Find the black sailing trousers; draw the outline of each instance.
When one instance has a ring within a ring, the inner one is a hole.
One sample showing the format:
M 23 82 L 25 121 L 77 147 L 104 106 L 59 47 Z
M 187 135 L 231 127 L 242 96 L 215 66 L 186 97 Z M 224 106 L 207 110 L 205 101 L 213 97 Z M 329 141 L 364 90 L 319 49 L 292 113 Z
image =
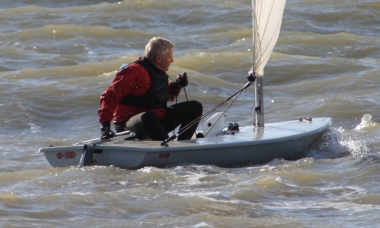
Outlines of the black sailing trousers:
M 190 123 L 202 116 L 203 108 L 201 103 L 197 101 L 188 101 L 168 106 L 166 109 L 166 113 L 161 120 L 156 117 L 153 113 L 149 112 L 145 112 L 134 116 L 127 121 L 125 125 L 121 126 L 116 125 L 117 132 L 124 131 L 123 127 L 125 126 L 126 130 L 130 130 L 136 133 L 136 136 L 141 139 L 146 139 L 150 138 L 152 140 L 163 141 L 169 137 L 168 132 L 173 131 L 176 127 L 180 126 L 180 131 Z M 178 136 L 178 140 L 182 140 L 191 139 L 196 130 L 199 123 L 199 119 L 198 121 L 181 134 Z

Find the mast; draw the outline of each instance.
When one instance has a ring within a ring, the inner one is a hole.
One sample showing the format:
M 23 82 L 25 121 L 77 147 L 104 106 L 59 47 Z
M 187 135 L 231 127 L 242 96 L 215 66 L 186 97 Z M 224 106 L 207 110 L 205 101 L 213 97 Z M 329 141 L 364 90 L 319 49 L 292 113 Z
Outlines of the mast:
M 279 36 L 282 20 L 283 13 L 285 6 L 286 0 L 252 0 L 252 7 L 253 53 L 253 60 L 251 74 L 256 77 L 255 84 L 255 125 L 259 127 L 264 127 L 264 113 L 263 90 L 263 84 L 264 68 L 267 62 L 268 61 Z
M 263 77 L 257 77 L 255 81 L 255 126 L 262 127 L 264 127 L 264 111 L 263 92 Z

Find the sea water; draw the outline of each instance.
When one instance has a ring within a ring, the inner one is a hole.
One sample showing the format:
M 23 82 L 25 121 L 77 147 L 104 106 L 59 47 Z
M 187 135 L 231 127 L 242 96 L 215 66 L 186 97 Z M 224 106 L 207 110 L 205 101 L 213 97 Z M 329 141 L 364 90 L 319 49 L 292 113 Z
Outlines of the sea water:
M 224 1 L 218 0 L 199 1 L 191 0 L 73 0 L 61 1 L 39 0 L 2 0 L 0 7 L 0 227 L 249 227 L 379 227 L 380 221 L 380 75 L 380 2 L 372 0 L 287 1 L 279 40 L 265 69 L 264 84 L 265 122 L 296 120 L 300 117 L 331 117 L 333 121 L 330 129 L 309 149 L 294 160 L 276 159 L 266 164 L 245 166 L 227 169 L 209 165 L 180 164 L 162 168 L 146 167 L 136 170 L 127 170 L 116 167 L 52 168 L 38 149 L 52 145 L 70 145 L 80 141 L 99 137 L 100 131 L 97 114 L 100 95 L 111 82 L 118 67 L 142 55 L 146 43 L 154 36 L 168 37 L 175 45 L 174 60 L 168 73 L 173 78 L 179 73 L 187 71 L 190 83 L 186 89 L 188 99 L 201 101 L 206 112 L 245 86 L 252 59 L 251 0 Z M 252 114 L 254 95 L 252 87 L 242 93 L 227 112 L 226 123 L 246 124 Z M 187 100 L 183 92 L 177 102 Z

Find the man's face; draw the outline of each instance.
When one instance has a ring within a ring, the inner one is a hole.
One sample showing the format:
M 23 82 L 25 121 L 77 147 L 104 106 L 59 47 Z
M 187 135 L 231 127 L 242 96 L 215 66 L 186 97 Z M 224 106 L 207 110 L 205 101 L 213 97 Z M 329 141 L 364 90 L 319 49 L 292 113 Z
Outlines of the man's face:
M 157 68 L 163 71 L 168 71 L 171 63 L 174 62 L 173 55 L 173 50 L 170 48 L 169 47 L 167 54 L 163 56 L 157 56 L 156 59 L 157 64 L 155 64 Z

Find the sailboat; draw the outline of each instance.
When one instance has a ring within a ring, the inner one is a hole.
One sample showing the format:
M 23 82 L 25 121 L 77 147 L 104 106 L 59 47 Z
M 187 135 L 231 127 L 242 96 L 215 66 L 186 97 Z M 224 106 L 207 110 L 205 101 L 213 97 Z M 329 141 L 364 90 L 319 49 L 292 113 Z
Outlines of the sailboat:
M 275 159 L 289 159 L 310 147 L 331 124 L 331 117 L 310 118 L 299 118 L 285 122 L 268 123 L 264 124 L 263 82 L 265 65 L 268 61 L 279 36 L 286 0 L 252 0 L 253 44 L 253 61 L 247 82 L 242 89 L 226 100 L 235 99 L 243 91 L 254 84 L 255 89 L 254 106 L 254 122 L 249 126 L 240 127 L 236 125 L 232 126 L 225 126 L 225 112 L 216 112 L 203 123 L 203 138 L 196 138 L 188 140 L 175 141 L 175 134 L 163 142 L 148 140 L 134 140 L 135 133 L 129 131 L 117 134 L 114 138 L 106 140 L 97 139 L 89 140 L 70 146 L 53 146 L 39 149 L 39 152 L 43 153 L 51 166 L 56 167 L 98 165 L 115 166 L 134 169 L 146 166 L 164 167 L 169 165 L 182 164 L 206 164 L 224 167 L 234 167 L 249 164 L 263 164 Z M 202 118 L 212 113 L 208 112 Z

